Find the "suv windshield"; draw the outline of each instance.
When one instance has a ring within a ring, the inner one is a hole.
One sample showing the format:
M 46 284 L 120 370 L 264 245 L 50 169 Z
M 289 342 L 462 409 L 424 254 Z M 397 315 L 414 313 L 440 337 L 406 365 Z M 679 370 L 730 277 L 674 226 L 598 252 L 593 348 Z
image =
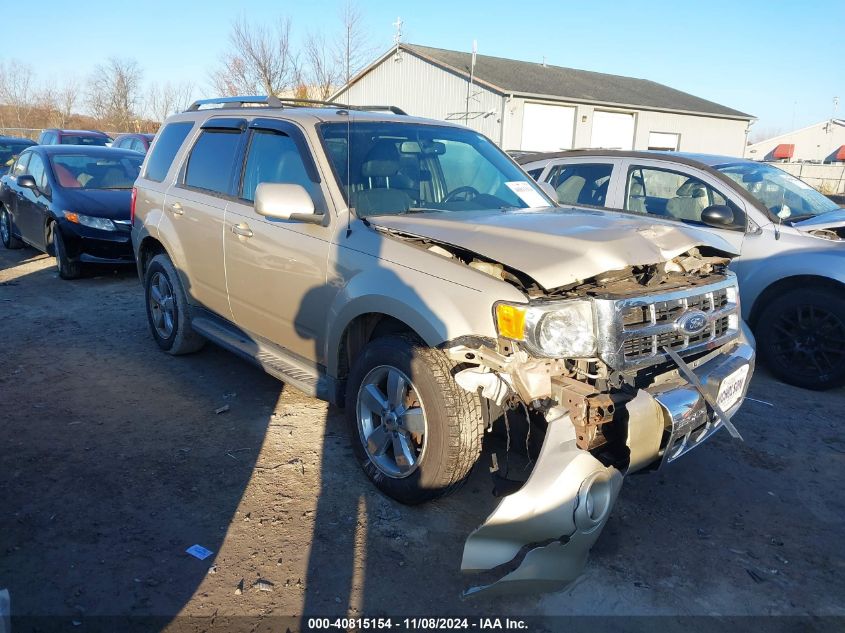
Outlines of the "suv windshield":
M 112 158 L 97 157 L 81 155 L 60 154 L 52 156 L 50 160 L 53 172 L 59 185 L 65 188 L 80 189 L 131 189 L 139 173 L 143 157 L 139 156 Z
M 722 165 L 714 168 L 732 179 L 759 201 L 775 216 L 791 222 L 813 217 L 840 208 L 837 204 L 799 179 L 780 169 L 766 164 L 737 163 Z
M 431 211 L 461 212 L 488 209 L 516 209 L 550 206 L 550 202 L 534 182 L 485 137 L 468 129 L 396 122 L 353 122 L 348 123 L 323 123 L 319 128 L 324 145 L 347 201 L 359 217 Z

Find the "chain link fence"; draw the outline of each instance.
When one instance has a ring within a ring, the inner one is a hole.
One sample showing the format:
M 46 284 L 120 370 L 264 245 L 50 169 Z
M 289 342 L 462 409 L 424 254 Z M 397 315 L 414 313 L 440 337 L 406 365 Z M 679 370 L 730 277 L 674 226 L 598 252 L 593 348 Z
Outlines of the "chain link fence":
M 28 138 L 36 142 L 43 128 L 28 128 L 6 127 L 0 127 L 0 136 L 10 136 Z M 123 133 L 137 133 L 133 131 L 128 131 L 96 130 L 104 132 L 113 138 L 117 135 Z

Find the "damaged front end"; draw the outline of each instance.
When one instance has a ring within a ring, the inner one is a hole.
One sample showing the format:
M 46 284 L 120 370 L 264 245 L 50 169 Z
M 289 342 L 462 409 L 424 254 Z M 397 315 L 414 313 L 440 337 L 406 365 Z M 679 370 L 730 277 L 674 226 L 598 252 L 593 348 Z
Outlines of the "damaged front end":
M 640 470 L 659 467 L 682 456 L 724 426 L 737 437 L 731 419 L 744 398 L 755 361 L 754 349 L 741 320 L 736 277 L 727 270 L 728 259 L 704 255 L 696 248 L 666 262 L 607 273 L 570 286 L 549 291 L 537 287 L 525 288 L 529 303 L 497 305 L 494 312 L 500 338 L 492 345 L 462 343 L 446 348 L 447 354 L 464 368 L 454 376 L 459 386 L 506 410 L 522 406 L 546 418 L 546 437 L 530 476 L 516 492 L 505 497 L 493 513 L 465 542 L 462 571 L 502 575 L 499 580 L 470 589 L 466 594 L 560 590 L 579 578 L 589 553 L 609 517 L 625 475 Z

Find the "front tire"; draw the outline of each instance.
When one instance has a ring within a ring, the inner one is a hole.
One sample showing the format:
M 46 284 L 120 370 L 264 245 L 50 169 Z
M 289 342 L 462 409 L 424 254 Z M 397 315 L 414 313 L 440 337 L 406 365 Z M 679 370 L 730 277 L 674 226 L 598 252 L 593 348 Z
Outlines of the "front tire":
M 776 298 L 762 310 L 757 329 L 758 348 L 762 359 L 777 378 L 792 385 L 813 390 L 826 390 L 845 384 L 845 300 L 836 293 L 822 289 L 809 288 L 791 291 Z
M 465 482 L 481 451 L 484 424 L 478 395 L 466 392 L 457 385 L 452 376 L 454 365 L 442 352 L 428 347 L 408 335 L 391 335 L 370 342 L 355 361 L 349 375 L 346 396 L 346 417 L 356 458 L 369 478 L 383 493 L 405 504 L 419 504 L 451 493 Z
M 186 294 L 178 274 L 169 257 L 164 254 L 157 254 L 151 261 L 145 273 L 145 292 L 148 321 L 153 337 L 161 349 L 173 355 L 178 355 L 196 352 L 204 346 L 206 340 L 192 329 Z
M 0 236 L 2 239 L 3 244 L 6 249 L 13 250 L 21 249 L 24 245 L 21 239 L 14 236 L 11 215 L 1 204 L 0 206 Z
M 61 278 L 67 280 L 77 279 L 81 276 L 82 270 L 80 262 L 71 260 L 68 255 L 61 230 L 55 222 L 50 225 L 50 242 L 55 259 L 58 272 Z

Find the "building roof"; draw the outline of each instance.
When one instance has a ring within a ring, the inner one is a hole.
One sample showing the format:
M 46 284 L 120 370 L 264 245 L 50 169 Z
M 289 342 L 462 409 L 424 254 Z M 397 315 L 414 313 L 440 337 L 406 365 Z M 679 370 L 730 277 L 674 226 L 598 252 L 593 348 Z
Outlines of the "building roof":
M 649 109 L 674 111 L 750 120 L 753 116 L 652 81 L 602 73 L 482 55 L 477 55 L 474 76 L 475 81 L 502 94 L 513 94 L 609 105 L 632 106 Z M 468 78 L 472 54 L 411 44 L 400 44 L 400 48 L 423 59 Z M 349 83 L 353 83 L 396 50 L 392 50 Z
M 808 130 L 824 126 L 830 124 L 845 127 L 845 119 L 831 118 L 797 129 L 751 143 L 749 143 L 748 148 L 753 148 L 760 145 L 767 145 L 774 141 L 777 141 L 781 139 L 787 139 Z

